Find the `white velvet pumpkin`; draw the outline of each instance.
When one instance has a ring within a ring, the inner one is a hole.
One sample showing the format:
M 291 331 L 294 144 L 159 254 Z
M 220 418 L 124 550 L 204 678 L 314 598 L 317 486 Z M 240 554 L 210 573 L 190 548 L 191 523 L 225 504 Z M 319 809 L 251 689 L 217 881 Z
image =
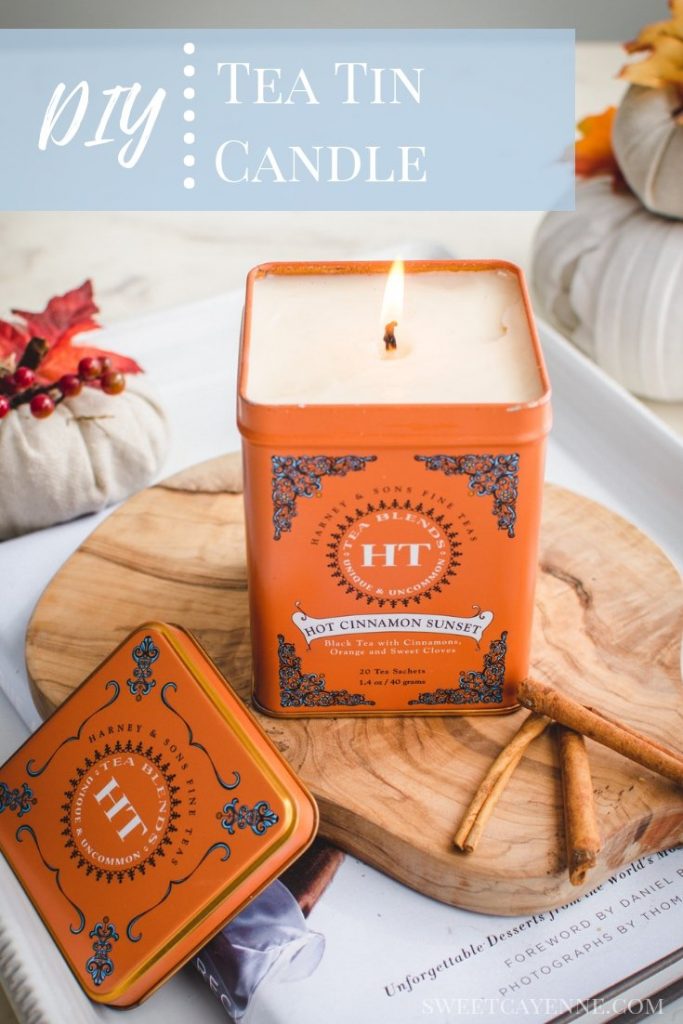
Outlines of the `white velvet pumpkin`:
M 167 426 L 163 410 L 142 377 L 128 375 L 125 393 L 111 397 L 87 386 L 78 397 L 65 400 L 48 419 L 39 420 L 31 416 L 26 405 L 12 411 L 0 422 L 0 541 L 98 510 L 125 497 L 149 483 L 161 466 L 167 447 Z
M 653 399 L 683 401 L 683 223 L 650 214 L 633 195 L 613 192 L 610 180 L 602 179 L 577 183 L 575 212 L 552 212 L 544 218 L 534 243 L 532 277 L 538 301 L 548 317 L 587 354 L 620 383 L 637 394 Z
M 619 107 L 614 124 L 612 140 L 616 158 L 625 179 L 644 205 L 651 211 L 665 216 L 683 219 L 683 123 L 673 115 L 683 106 L 681 94 L 676 88 L 657 89 L 634 86 L 630 87 Z

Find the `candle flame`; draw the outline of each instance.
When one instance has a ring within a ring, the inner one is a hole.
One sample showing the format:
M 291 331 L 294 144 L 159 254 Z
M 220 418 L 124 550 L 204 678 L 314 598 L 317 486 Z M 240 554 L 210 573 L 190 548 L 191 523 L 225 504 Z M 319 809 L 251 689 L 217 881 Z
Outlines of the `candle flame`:
M 387 279 L 381 313 L 381 324 L 384 336 L 384 342 L 387 352 L 396 349 L 396 339 L 395 330 L 402 316 L 404 299 L 404 264 L 402 260 L 396 260 L 392 265 Z

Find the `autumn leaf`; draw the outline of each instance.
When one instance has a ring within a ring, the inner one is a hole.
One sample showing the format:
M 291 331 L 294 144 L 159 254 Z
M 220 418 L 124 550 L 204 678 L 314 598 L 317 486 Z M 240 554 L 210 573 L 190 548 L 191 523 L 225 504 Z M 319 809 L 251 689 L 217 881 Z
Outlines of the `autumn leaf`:
M 77 332 L 99 328 L 99 324 L 93 319 L 93 315 L 100 311 L 93 301 L 92 282 L 88 279 L 83 285 L 61 296 L 52 297 L 42 312 L 34 313 L 12 308 L 12 313 L 25 321 L 25 330 L 29 335 L 43 338 L 50 346 L 71 336 Z
M 143 371 L 134 360 L 94 346 L 72 344 L 73 339 L 82 333 L 98 329 L 100 325 L 93 317 L 100 311 L 93 300 L 92 282 L 87 280 L 83 285 L 60 296 L 53 297 L 42 312 L 34 313 L 17 309 L 11 312 L 24 323 L 16 323 L 0 320 L 0 361 L 7 364 L 17 363 L 31 337 L 43 338 L 50 348 L 36 371 L 39 382 L 47 383 L 57 380 L 64 374 L 75 372 L 81 358 L 88 356 L 106 357 L 110 359 L 113 369 L 126 373 L 138 373 Z
M 85 357 L 109 358 L 111 362 L 111 369 L 133 374 L 143 372 L 141 367 L 132 359 L 107 350 L 88 345 L 73 345 L 68 341 L 64 343 L 60 342 L 51 348 L 41 363 L 38 370 L 39 376 L 47 382 L 55 381 L 65 374 L 75 372 L 79 361 Z
M 578 123 L 578 129 L 582 136 L 575 144 L 575 164 L 576 174 L 581 177 L 611 176 L 615 188 L 624 188 L 624 181 L 613 151 L 612 142 L 612 132 L 616 109 L 613 105 L 600 114 L 587 116 Z
M 19 349 L 25 347 L 27 340 L 23 332 L 19 330 L 16 326 L 8 322 L 0 320 L 0 361 L 10 363 L 15 363 L 19 360 L 17 354 Z
M 638 53 L 648 53 L 643 60 L 625 65 L 619 75 L 634 84 L 650 88 L 658 89 L 673 85 L 683 88 L 683 0 L 670 0 L 672 18 L 645 26 L 634 40 L 625 44 L 625 48 L 629 54 Z

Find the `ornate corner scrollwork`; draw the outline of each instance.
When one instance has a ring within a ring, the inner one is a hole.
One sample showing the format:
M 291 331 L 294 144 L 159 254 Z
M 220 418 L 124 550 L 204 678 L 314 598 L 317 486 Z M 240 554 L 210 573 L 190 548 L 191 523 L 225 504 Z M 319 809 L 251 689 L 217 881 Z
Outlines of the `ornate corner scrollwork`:
M 499 639 L 492 641 L 484 657 L 482 671 L 461 672 L 459 678 L 459 688 L 440 688 L 434 691 L 421 693 L 418 698 L 409 702 L 412 705 L 438 705 L 453 704 L 458 705 L 482 703 L 486 704 L 501 703 L 503 699 L 503 689 L 505 674 L 505 663 L 507 648 L 507 631 L 503 631 Z
M 22 783 L 20 788 L 11 789 L 6 783 L 0 781 L 0 814 L 7 810 L 17 813 L 18 819 L 31 811 L 32 807 L 37 803 L 37 799 L 26 781 Z
M 291 532 L 292 522 L 297 514 L 297 499 L 301 497 L 309 498 L 322 491 L 322 479 L 326 476 L 344 477 L 351 472 L 358 472 L 364 470 L 367 464 L 376 460 L 377 456 L 364 456 L 348 455 L 337 457 L 318 455 L 320 456 L 272 456 L 272 487 L 274 538 L 278 542 L 284 532 Z
M 106 915 L 102 921 L 97 923 L 89 933 L 90 937 L 96 939 L 92 946 L 94 953 L 86 962 L 86 970 L 91 975 L 96 986 L 100 986 L 106 978 L 112 974 L 115 968 L 111 955 L 113 948 L 113 942 L 119 941 L 119 936 L 114 926 Z
M 469 454 L 461 456 L 439 455 L 427 456 L 415 455 L 416 461 L 423 462 L 428 470 L 440 471 L 447 475 L 465 475 L 469 477 L 469 490 L 476 495 L 493 497 L 493 515 L 497 518 L 499 530 L 506 530 L 510 538 L 515 538 L 516 512 L 516 504 L 518 493 L 519 453 L 512 453 L 505 455 L 479 454 Z
M 256 835 L 262 835 L 271 827 L 279 821 L 279 817 L 266 800 L 258 801 L 252 808 L 245 804 L 236 805 L 239 798 L 235 797 L 223 807 L 222 811 L 217 813 L 217 818 L 221 819 L 221 826 L 227 830 L 230 835 L 235 835 L 235 828 L 242 830 L 248 828 Z
M 346 690 L 326 690 L 325 674 L 303 673 L 301 669 L 301 659 L 297 654 L 293 644 L 286 642 L 283 634 L 278 634 L 278 650 L 280 693 L 280 703 L 282 707 L 320 707 L 374 705 L 374 701 L 367 699 L 360 693 L 353 693 Z
M 157 683 L 153 676 L 152 666 L 159 656 L 159 650 L 150 636 L 145 636 L 141 642 L 132 650 L 132 657 L 136 665 L 132 673 L 132 678 L 127 680 L 127 685 L 132 695 L 139 701 L 148 694 Z

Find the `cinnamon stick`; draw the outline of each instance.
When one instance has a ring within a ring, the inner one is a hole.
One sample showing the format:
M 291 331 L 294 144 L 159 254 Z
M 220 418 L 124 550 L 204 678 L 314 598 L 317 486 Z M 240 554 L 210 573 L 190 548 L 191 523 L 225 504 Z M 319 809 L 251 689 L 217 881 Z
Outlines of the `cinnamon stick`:
M 669 779 L 683 787 L 683 758 L 679 752 L 667 748 L 630 729 L 620 725 L 587 708 L 549 685 L 528 678 L 518 685 L 517 698 L 521 705 L 537 713 L 542 714 L 610 748 L 641 765 Z
M 475 848 L 487 822 L 502 792 L 530 743 L 545 730 L 550 723 L 550 719 L 541 714 L 532 713 L 525 720 L 522 725 L 492 763 L 473 798 L 463 818 L 453 841 L 456 847 L 466 852 L 472 852 Z
M 578 886 L 584 883 L 588 870 L 595 866 L 601 845 L 601 841 L 595 814 L 593 787 L 585 741 L 582 735 L 559 724 L 556 728 L 559 751 L 562 780 L 567 858 L 569 877 L 572 885 Z
M 607 715 L 598 709 L 589 705 L 585 705 L 586 709 L 597 715 L 601 718 L 619 727 L 634 736 L 647 742 L 655 748 L 663 752 L 675 757 L 683 763 L 683 754 L 647 736 L 634 728 Z

